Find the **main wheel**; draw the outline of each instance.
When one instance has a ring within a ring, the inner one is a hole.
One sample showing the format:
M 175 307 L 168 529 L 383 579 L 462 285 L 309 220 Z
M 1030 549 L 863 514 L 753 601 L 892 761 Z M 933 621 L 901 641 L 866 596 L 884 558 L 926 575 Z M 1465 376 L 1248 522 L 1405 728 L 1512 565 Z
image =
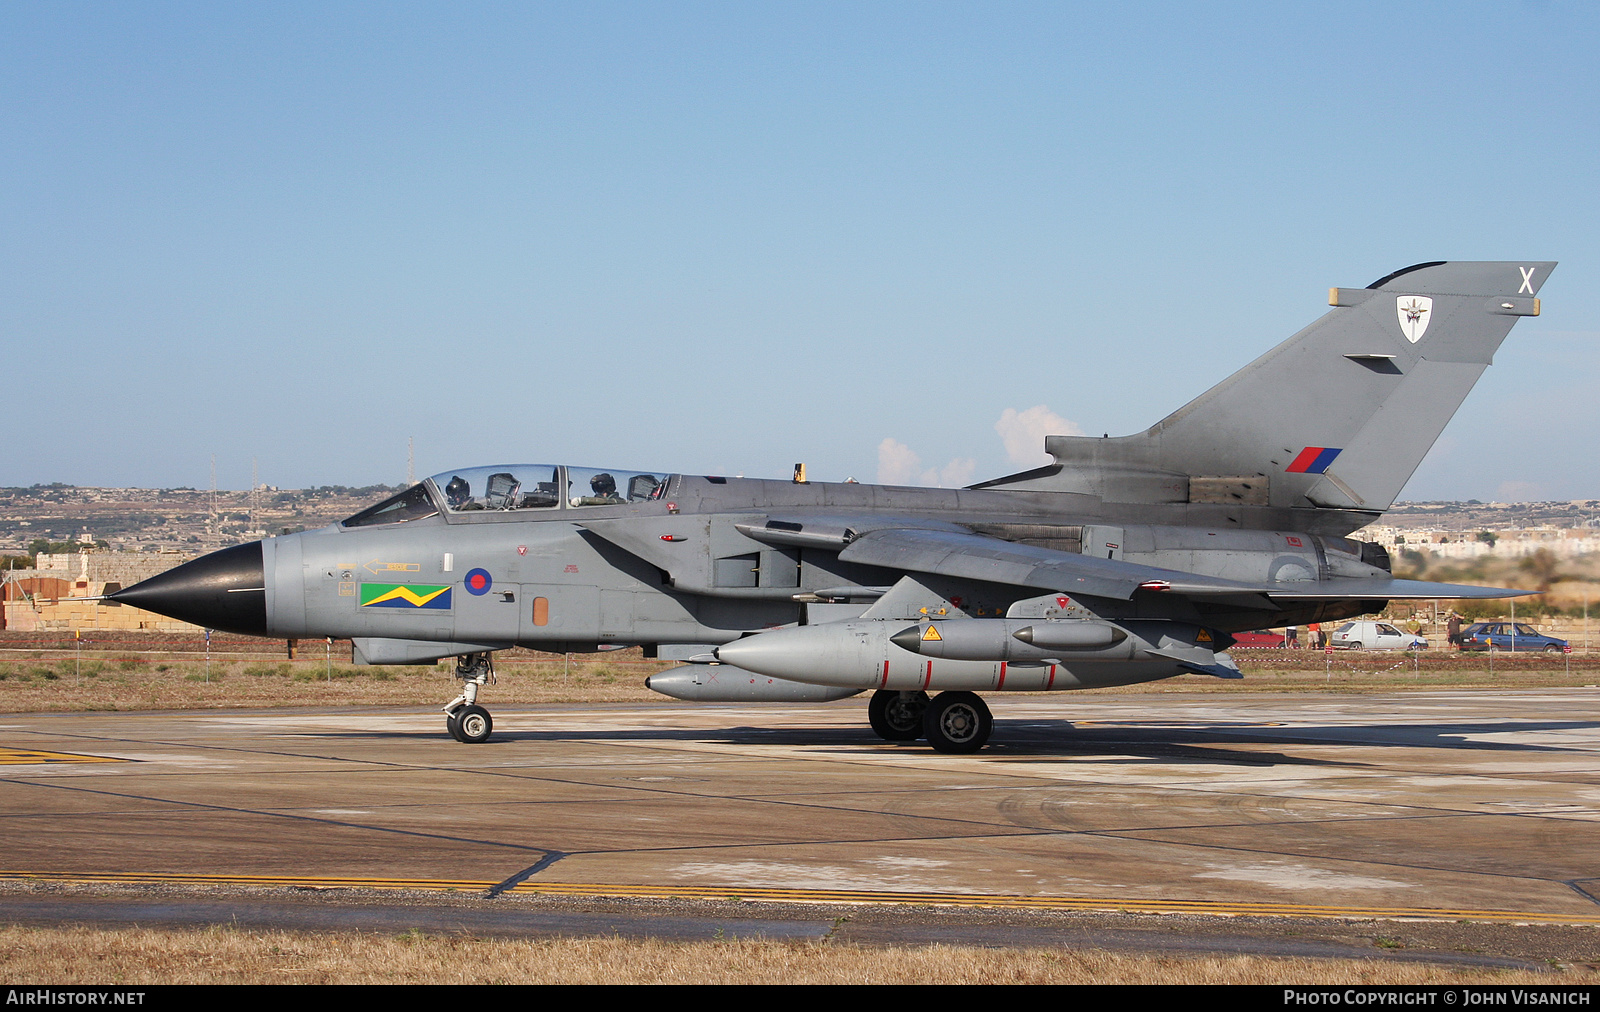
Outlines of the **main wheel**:
M 934 698 L 924 714 L 924 733 L 930 745 L 937 751 L 948 754 L 970 754 L 982 748 L 989 738 L 992 727 L 992 719 L 989 709 L 980 697 L 973 693 L 962 691 L 946 691 Z
M 489 712 L 481 706 L 469 705 L 456 711 L 458 732 L 456 737 L 464 743 L 482 743 L 490 737 L 493 725 Z
M 873 730 L 882 738 L 889 741 L 913 741 L 922 736 L 924 713 L 929 704 L 929 698 L 925 692 L 905 692 L 890 690 L 879 690 L 874 693 L 869 702 L 868 712 L 869 722 Z

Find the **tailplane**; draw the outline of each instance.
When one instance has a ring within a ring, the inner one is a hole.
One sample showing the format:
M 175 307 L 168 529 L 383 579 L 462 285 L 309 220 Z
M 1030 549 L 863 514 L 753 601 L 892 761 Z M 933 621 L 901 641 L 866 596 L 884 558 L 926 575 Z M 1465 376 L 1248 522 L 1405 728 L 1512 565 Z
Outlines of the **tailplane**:
M 1143 433 L 1122 437 L 1048 436 L 1045 448 L 1056 464 L 977 486 L 1090 493 L 1109 501 L 1140 503 L 1210 503 L 1380 511 L 1388 508 L 1467 395 L 1518 317 L 1539 315 L 1538 293 L 1555 262 L 1435 262 L 1408 267 L 1361 289 L 1331 289 L 1329 313 Z

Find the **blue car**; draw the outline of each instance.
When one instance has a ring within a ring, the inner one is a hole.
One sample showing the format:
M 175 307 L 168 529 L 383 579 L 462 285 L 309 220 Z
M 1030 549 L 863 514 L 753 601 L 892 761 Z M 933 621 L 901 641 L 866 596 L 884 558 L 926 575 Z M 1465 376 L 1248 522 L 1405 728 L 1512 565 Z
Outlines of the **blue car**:
M 1523 623 L 1494 622 L 1490 623 L 1476 623 L 1463 630 L 1460 647 L 1463 651 L 1478 650 L 1561 653 L 1570 650 L 1567 641 L 1539 634 L 1532 626 Z

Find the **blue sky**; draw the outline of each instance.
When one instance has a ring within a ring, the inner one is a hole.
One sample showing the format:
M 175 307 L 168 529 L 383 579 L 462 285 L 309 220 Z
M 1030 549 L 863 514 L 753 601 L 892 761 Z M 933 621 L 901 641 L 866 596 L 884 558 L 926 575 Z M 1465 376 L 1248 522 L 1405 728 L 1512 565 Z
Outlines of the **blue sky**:
M 206 485 L 213 453 L 221 486 L 246 487 L 253 456 L 264 481 L 282 486 L 399 481 L 414 436 L 418 473 L 509 460 L 778 476 L 802 460 L 816 479 L 978 480 L 1016 469 L 1004 437 L 1026 418 L 1119 434 L 1142 429 L 1324 312 L 1328 286 L 1359 287 L 1401 266 L 1432 259 L 1559 259 L 1540 318 L 1523 321 L 1404 493 L 1405 498 L 1600 498 L 1600 231 L 1597 220 L 1600 7 L 1553 2 L 1418 4 L 473 4 L 10 4 L 0 9 L 0 334 L 10 383 L 0 484 Z

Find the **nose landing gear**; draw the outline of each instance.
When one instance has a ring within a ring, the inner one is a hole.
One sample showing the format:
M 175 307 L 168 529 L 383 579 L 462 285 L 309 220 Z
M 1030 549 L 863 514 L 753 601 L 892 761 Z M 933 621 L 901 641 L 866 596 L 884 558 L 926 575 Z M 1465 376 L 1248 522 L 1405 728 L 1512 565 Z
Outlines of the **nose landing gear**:
M 491 653 L 483 652 L 464 655 L 458 658 L 455 677 L 465 682 L 461 694 L 443 708 L 447 716 L 446 727 L 451 736 L 460 742 L 473 744 L 485 742 L 492 733 L 493 724 L 491 714 L 483 707 L 476 704 L 479 691 L 486 685 L 495 682 Z

